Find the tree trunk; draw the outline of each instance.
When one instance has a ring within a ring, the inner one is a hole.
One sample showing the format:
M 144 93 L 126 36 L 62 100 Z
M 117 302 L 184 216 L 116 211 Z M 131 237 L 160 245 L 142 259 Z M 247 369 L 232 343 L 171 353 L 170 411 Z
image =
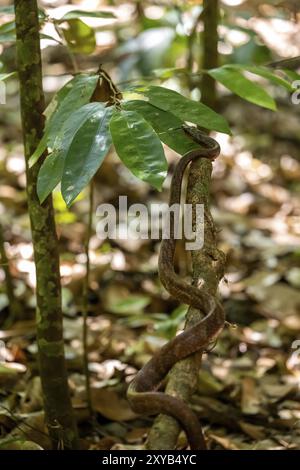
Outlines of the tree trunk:
M 42 83 L 42 71 L 39 32 L 38 9 L 36 0 L 15 0 L 16 28 L 17 40 L 16 44 L 18 69 L 20 85 L 20 101 L 26 164 L 28 208 L 31 224 L 37 280 L 37 339 L 39 354 L 40 373 L 44 399 L 45 417 L 52 443 L 54 448 L 76 449 L 78 441 L 76 428 L 69 394 L 64 352 L 61 300 L 58 245 L 52 201 L 51 196 L 40 206 L 36 190 L 37 177 L 43 158 L 30 169 L 28 165 L 28 159 L 36 148 L 43 134 L 44 122 L 43 114 L 44 108 L 44 99 Z

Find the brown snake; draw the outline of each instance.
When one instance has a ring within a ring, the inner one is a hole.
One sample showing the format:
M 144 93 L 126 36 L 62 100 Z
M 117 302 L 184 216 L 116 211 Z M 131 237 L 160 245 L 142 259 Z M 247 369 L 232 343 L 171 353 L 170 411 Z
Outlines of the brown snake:
M 202 289 L 187 283 L 176 274 L 173 263 L 176 243 L 174 236 L 174 212 L 170 210 L 170 238 L 162 240 L 159 258 L 159 274 L 162 284 L 170 294 L 180 302 L 202 311 L 206 315 L 203 319 L 174 338 L 161 348 L 139 372 L 129 386 L 127 395 L 132 408 L 135 412 L 142 414 L 165 414 L 174 417 L 186 432 L 190 448 L 194 450 L 198 449 L 205 450 L 206 446 L 200 423 L 196 415 L 186 403 L 175 397 L 157 391 L 162 381 L 175 363 L 197 352 L 205 349 L 220 332 L 224 326 L 225 318 L 223 308 L 216 298 Z M 213 160 L 220 154 L 219 144 L 213 139 L 194 127 L 183 126 L 184 131 L 196 142 L 203 146 L 185 154 L 178 162 L 172 179 L 169 204 L 180 204 L 182 182 L 185 170 L 189 163 L 200 158 L 206 158 Z

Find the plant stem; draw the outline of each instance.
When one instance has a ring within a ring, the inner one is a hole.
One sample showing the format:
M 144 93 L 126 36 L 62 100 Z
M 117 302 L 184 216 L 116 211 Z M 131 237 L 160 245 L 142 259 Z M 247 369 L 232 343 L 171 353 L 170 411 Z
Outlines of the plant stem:
M 42 70 L 40 44 L 37 0 L 14 0 L 16 21 L 16 40 L 17 63 L 20 85 L 20 100 L 26 167 L 28 209 L 30 218 L 37 278 L 37 338 L 40 372 L 44 401 L 45 417 L 51 439 L 53 444 L 53 448 L 76 449 L 78 445 L 77 431 L 69 394 L 64 350 L 59 263 L 58 245 L 52 200 L 51 196 L 41 205 L 38 198 L 36 188 L 38 173 L 45 156 L 30 169 L 28 161 L 38 144 L 43 134 L 44 124 L 43 112 L 45 107 L 42 83 Z
M 86 386 L 86 395 L 89 412 L 92 417 L 93 415 L 93 411 L 91 395 L 90 380 L 89 366 L 88 353 L 88 326 L 87 322 L 88 318 L 88 307 L 89 303 L 88 299 L 90 279 L 90 257 L 89 253 L 91 234 L 92 236 L 93 218 L 93 209 L 94 189 L 93 180 L 90 184 L 89 203 L 89 209 L 88 220 L 85 244 L 86 264 L 86 275 L 84 279 L 83 286 L 83 301 L 82 305 L 83 325 L 83 352 L 84 370 Z

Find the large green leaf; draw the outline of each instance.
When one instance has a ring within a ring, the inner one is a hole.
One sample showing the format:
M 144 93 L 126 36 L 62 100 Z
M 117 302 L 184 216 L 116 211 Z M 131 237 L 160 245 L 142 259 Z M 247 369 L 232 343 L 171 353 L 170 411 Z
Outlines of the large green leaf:
M 120 110 L 122 111 L 115 111 L 110 122 L 110 129 L 114 145 L 119 156 L 125 165 L 129 168 L 132 173 L 140 179 L 149 183 L 156 188 L 160 190 L 167 173 L 167 163 L 162 145 L 157 135 L 147 121 L 138 113 L 134 111 Z
M 53 149 L 54 142 L 57 136 L 60 132 L 64 123 L 70 116 L 74 112 L 85 104 L 88 103 L 95 89 L 99 78 L 98 75 L 92 75 L 80 74 L 76 76 L 62 88 L 54 98 L 52 104 L 46 109 L 47 120 L 44 135 L 36 150 L 30 159 L 30 167 L 34 164 L 42 154 L 47 147 Z
M 143 87 L 138 87 L 133 90 L 143 95 L 145 99 L 149 101 L 153 105 L 165 111 L 169 111 L 183 121 L 188 121 L 210 130 L 215 130 L 221 132 L 230 134 L 230 130 L 227 122 L 223 117 L 212 110 L 208 107 L 201 103 L 190 100 L 187 98 L 172 90 L 166 88 L 155 86 L 147 86 Z
M 260 86 L 245 77 L 240 71 L 233 67 L 227 66 L 221 67 L 209 70 L 207 73 L 216 80 L 231 91 L 244 99 L 250 102 L 271 110 L 276 110 L 276 104 L 273 98 Z
M 141 100 L 132 100 L 124 103 L 122 107 L 126 110 L 131 111 L 135 111 L 142 115 L 145 120 L 149 122 L 161 140 L 163 142 L 178 153 L 182 155 L 190 151 L 199 147 L 199 145 L 192 140 L 183 130 L 182 127 L 183 121 L 170 112 L 162 110 L 152 105 L 148 102 Z
M 276 85 L 281 86 L 286 89 L 290 92 L 294 90 L 293 89 L 292 85 L 288 81 L 274 73 L 270 71 L 267 67 L 261 66 L 248 66 L 247 70 L 252 73 L 260 76 L 267 79 L 268 80 Z
M 64 36 L 69 48 L 73 53 L 86 54 L 91 54 L 95 50 L 96 44 L 96 39 L 94 29 L 86 24 L 81 19 L 71 19 L 65 20 L 69 28 L 61 28 Z
M 63 198 L 68 206 L 73 202 L 78 195 L 88 184 L 102 163 L 111 145 L 112 140 L 109 129 L 109 123 L 113 110 L 112 108 L 107 108 L 102 104 L 98 103 L 98 110 L 91 116 L 90 116 L 76 134 L 66 156 L 61 186 Z
M 56 137 L 53 146 L 53 151 L 44 161 L 39 172 L 37 186 L 37 191 L 40 202 L 43 202 L 46 198 L 60 182 L 62 178 L 64 168 L 65 160 L 67 154 L 73 139 L 78 130 L 82 127 L 87 120 L 104 106 L 100 103 L 88 103 L 71 114 Z
M 60 182 L 62 177 L 64 165 L 64 159 L 62 154 L 54 152 L 47 156 L 41 167 L 38 175 L 37 188 L 37 193 L 40 201 L 42 204 L 45 200 Z
M 105 11 L 91 11 L 77 10 L 73 10 L 68 12 L 58 21 L 62 22 L 66 20 L 82 18 L 83 17 L 104 18 L 113 18 L 117 17 L 111 12 Z
M 281 86 L 285 88 L 290 92 L 292 92 L 293 88 L 290 82 L 289 82 L 272 71 L 268 68 L 264 66 L 254 66 L 245 64 L 230 64 L 230 68 L 235 68 L 235 69 L 247 71 L 259 76 L 265 78 L 276 85 Z
M 61 88 L 55 93 L 50 102 L 46 108 L 43 114 L 45 115 L 47 122 L 48 123 L 52 117 L 52 116 L 58 109 L 60 105 L 65 98 L 72 89 L 76 85 L 78 80 L 81 80 L 81 75 L 77 75 L 70 80 Z

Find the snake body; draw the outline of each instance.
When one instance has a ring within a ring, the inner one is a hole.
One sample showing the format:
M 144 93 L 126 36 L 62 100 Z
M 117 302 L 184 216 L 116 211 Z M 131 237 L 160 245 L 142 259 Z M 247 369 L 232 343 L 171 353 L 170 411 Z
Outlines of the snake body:
M 180 302 L 202 311 L 205 315 L 203 319 L 188 329 L 178 335 L 161 348 L 152 358 L 137 374 L 129 386 L 127 395 L 132 408 L 135 412 L 142 414 L 165 414 L 174 417 L 180 424 L 186 433 L 191 450 L 206 449 L 206 445 L 198 418 L 186 403 L 175 397 L 157 391 L 162 381 L 175 363 L 199 351 L 204 350 L 221 331 L 225 320 L 223 308 L 216 298 L 202 289 L 187 283 L 176 274 L 173 263 L 176 243 L 174 236 L 174 213 L 170 210 L 170 238 L 162 240 L 159 258 L 159 274 L 162 284 L 170 294 Z M 213 160 L 219 155 L 220 149 L 217 142 L 194 127 L 184 126 L 184 130 L 195 141 L 199 144 L 199 149 L 191 150 L 180 159 L 175 169 L 171 185 L 169 206 L 175 203 L 180 204 L 182 182 L 185 171 L 190 162 L 200 158 L 206 158 Z

